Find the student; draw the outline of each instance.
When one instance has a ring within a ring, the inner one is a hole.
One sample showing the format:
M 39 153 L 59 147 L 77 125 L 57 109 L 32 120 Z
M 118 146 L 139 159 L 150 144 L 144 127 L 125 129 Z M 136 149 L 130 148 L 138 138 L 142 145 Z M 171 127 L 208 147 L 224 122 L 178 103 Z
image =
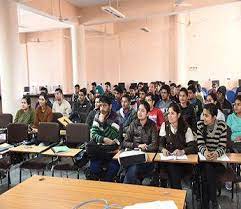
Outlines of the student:
M 91 109 L 91 105 L 89 101 L 86 98 L 86 93 L 85 89 L 81 89 L 79 93 L 78 106 L 76 112 L 72 112 L 71 117 L 70 115 L 70 119 L 74 122 L 84 123 L 86 120 L 87 116 Z
M 220 120 L 225 121 L 225 116 L 222 112 L 219 107 L 220 107 L 219 102 L 217 100 L 217 95 L 214 93 L 209 93 L 206 99 L 205 104 L 207 104 L 212 103 L 216 105 L 218 109 L 217 120 Z M 201 120 L 203 120 L 203 112 L 201 115 Z
M 232 113 L 232 106 L 230 102 L 225 98 L 226 92 L 226 87 L 224 86 L 220 86 L 217 91 L 217 97 L 218 101 L 220 104 L 220 108 L 223 113 L 224 113 L 226 118 L 227 118 L 228 115 Z
M 149 119 L 151 119 L 154 123 L 155 121 L 156 127 L 157 125 L 157 130 L 159 131 L 161 126 L 164 121 L 165 121 L 164 116 L 162 112 L 159 108 L 157 108 L 153 105 L 155 105 L 155 100 L 154 100 L 155 98 L 153 94 L 152 93 L 148 93 L 146 96 L 146 100 L 148 103 L 150 107 L 150 110 L 148 115 Z
M 202 154 L 209 160 L 214 160 L 226 153 L 227 133 L 227 127 L 226 123 L 217 119 L 217 112 L 218 114 L 217 108 L 215 104 L 210 103 L 210 104 L 204 104 L 203 117 L 204 120 L 197 122 L 197 135 L 198 151 Z M 204 209 L 209 208 L 209 201 L 211 201 L 212 209 L 218 209 L 219 207 L 217 200 L 217 180 L 218 174 L 223 173 L 225 168 L 221 163 L 207 162 L 203 162 L 200 166 L 201 175 L 202 177 L 203 199 Z
M 100 98 L 98 95 L 95 99 L 95 107 L 94 109 L 90 111 L 88 115 L 85 124 L 86 122 L 89 126 L 89 128 L 91 128 L 94 120 L 95 115 L 96 115 L 99 110 L 100 106 Z
M 125 134 L 129 126 L 134 119 L 136 119 L 136 111 L 132 108 L 131 107 L 131 99 L 129 95 L 126 94 L 122 96 L 121 103 L 121 108 L 117 113 L 117 114 L 119 117 L 120 123 L 122 126 L 123 130 L 123 134 Z
M 30 97 L 24 96 L 23 97 L 21 101 L 21 109 L 17 111 L 14 121 L 14 123 L 23 123 L 32 126 L 34 122 L 34 118 L 35 114 L 34 110 L 31 107 L 31 101 Z
M 138 92 L 144 87 L 144 83 L 143 82 L 139 82 L 137 86 L 138 88 Z
M 148 92 L 153 94 L 155 99 L 155 103 L 156 103 L 160 100 L 160 96 L 157 94 L 156 83 L 157 82 L 151 82 L 149 85 L 149 91 Z
M 65 116 L 69 117 L 69 116 L 71 112 L 71 107 L 69 103 L 69 102 L 64 99 L 62 89 L 58 88 L 55 91 L 55 97 L 56 101 L 53 104 L 53 106 L 52 111 L 55 112 L 62 113 L 64 117 Z
M 48 89 L 44 87 L 41 87 L 40 92 L 40 94 L 43 93 L 47 95 L 48 96 Z M 47 104 L 51 109 L 53 105 L 50 101 L 48 97 L 47 103 Z M 39 105 L 39 102 L 37 102 L 35 106 L 35 110 Z
M 112 111 L 111 99 L 107 96 L 101 96 L 100 99 L 100 111 L 96 114 L 92 127 L 90 131 L 91 139 L 98 143 L 109 145 L 115 144 L 117 139 L 119 142 L 121 133 L 119 123 L 118 117 L 116 113 Z M 101 173 L 102 173 L 102 166 L 103 164 L 107 164 L 107 170 L 103 179 L 105 181 L 113 181 L 114 177 L 115 177 L 119 169 L 119 165 L 118 161 L 112 160 L 91 159 L 90 162 L 90 173 L 99 178 Z
M 112 99 L 113 99 L 116 97 L 112 94 L 111 89 L 111 83 L 110 82 L 106 82 L 105 85 L 105 93 L 103 93 L 107 96 L 108 96 Z
M 137 104 L 138 96 L 136 95 L 137 87 L 133 85 L 130 85 L 129 89 L 131 101 L 131 105 L 136 111 L 137 107 Z
M 139 90 L 139 97 L 137 101 L 137 108 L 138 108 L 141 101 L 145 101 L 145 99 L 147 94 L 147 90 L 144 86 L 143 88 Z
M 48 99 L 46 94 L 42 93 L 40 93 L 38 101 L 39 101 L 39 105 L 36 110 L 35 114 L 35 118 L 33 127 L 33 131 L 36 132 L 37 132 L 38 127 L 40 122 L 51 122 L 53 118 L 52 109 L 47 105 L 47 101 Z
M 179 100 L 178 99 L 176 87 L 177 87 L 175 83 L 171 83 L 170 86 L 170 100 L 175 102 L 178 103 L 179 103 Z
M 94 93 L 95 95 L 97 85 L 96 82 L 92 82 L 91 85 L 91 91 L 95 92 Z
M 78 101 L 79 97 L 80 88 L 79 84 L 76 84 L 75 87 L 74 94 L 72 96 L 71 101 L 72 105 L 72 109 L 75 109 L 75 105 L 79 106 L 78 105 Z
M 239 150 L 237 151 L 241 152 L 241 95 L 238 95 L 235 100 L 234 107 L 234 112 L 228 116 L 227 120 L 227 124 L 231 129 L 232 133 L 231 138 L 231 140 L 235 142 L 237 148 L 237 144 L 239 144 Z
M 95 105 L 95 92 L 92 90 L 91 90 L 88 95 L 88 100 L 89 100 L 91 105 L 91 109 L 94 109 Z
M 193 154 L 197 152 L 197 147 L 196 140 L 191 130 L 186 123 L 182 117 L 180 107 L 177 103 L 171 103 L 168 110 L 168 121 L 162 124 L 160 132 L 160 145 L 159 149 L 163 154 L 164 156 L 168 156 L 171 154 L 178 156 Z M 181 179 L 183 178 L 186 171 L 191 170 L 192 167 L 173 163 L 169 163 L 166 165 L 170 182 L 171 188 L 182 189 L 181 183 Z
M 113 100 L 112 101 L 112 110 L 115 112 L 119 111 L 121 107 L 121 98 L 123 94 L 123 91 L 121 87 L 120 86 L 116 86 L 113 91 L 115 99 Z
M 161 89 L 161 100 L 157 103 L 156 107 L 160 109 L 163 113 L 164 114 L 166 115 L 167 113 L 167 109 L 168 111 L 169 105 L 173 102 L 170 99 L 170 89 L 169 85 L 166 85 L 166 84 L 162 86 Z
M 184 120 L 189 126 L 192 130 L 194 132 L 196 132 L 196 125 L 197 123 L 196 116 L 193 105 L 190 104 L 188 100 L 188 93 L 187 89 L 183 87 L 183 88 L 180 89 L 179 98 L 181 110 L 181 114 Z
M 123 144 L 123 148 L 127 148 L 131 149 L 138 148 L 146 152 L 156 152 L 158 149 L 159 144 L 157 128 L 154 122 L 148 118 L 148 114 L 150 110 L 150 108 L 149 104 L 145 101 L 141 101 L 141 102 L 138 109 L 137 115 L 137 119 L 132 122 L 127 131 Z M 143 175 L 142 176 L 152 172 L 154 168 L 154 165 L 150 163 L 142 163 L 144 164 L 140 164 L 129 166 L 127 169 L 127 171 L 124 179 L 124 183 L 133 184 L 141 184 L 140 180 L 137 176 Z
M 198 121 L 200 120 L 200 116 L 201 116 L 203 110 L 203 106 L 201 101 L 197 98 L 197 90 L 195 86 L 191 85 L 189 85 L 187 91 L 188 89 L 188 97 L 189 101 L 193 106 L 196 114 L 197 120 Z

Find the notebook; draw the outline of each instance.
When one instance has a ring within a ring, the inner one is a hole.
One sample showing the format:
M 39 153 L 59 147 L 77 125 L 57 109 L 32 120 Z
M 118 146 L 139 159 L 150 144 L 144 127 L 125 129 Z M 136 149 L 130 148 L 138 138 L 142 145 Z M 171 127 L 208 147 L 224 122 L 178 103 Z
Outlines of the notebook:
M 161 160 L 187 160 L 187 158 L 188 160 L 187 155 L 178 156 L 172 155 L 168 156 L 164 156 L 163 153 L 160 153 L 160 156 Z

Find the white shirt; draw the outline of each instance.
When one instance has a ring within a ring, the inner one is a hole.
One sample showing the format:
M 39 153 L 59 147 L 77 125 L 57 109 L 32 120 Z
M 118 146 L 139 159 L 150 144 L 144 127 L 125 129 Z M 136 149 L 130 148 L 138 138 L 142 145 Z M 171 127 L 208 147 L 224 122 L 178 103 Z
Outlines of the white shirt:
M 56 101 L 53 103 L 52 112 L 55 112 L 62 113 L 64 117 L 65 116 L 69 117 L 69 115 L 71 112 L 71 106 L 69 102 L 64 99 L 63 100 L 61 104 L 58 103 L 58 101 Z
M 186 143 L 188 143 L 192 141 L 195 141 L 196 139 L 196 137 L 194 136 L 192 131 L 190 127 L 189 126 L 185 134 Z M 159 136 L 166 136 L 165 123 L 162 123 L 159 134 Z M 170 123 L 171 131 L 174 135 L 177 131 L 176 127 L 175 129 Z

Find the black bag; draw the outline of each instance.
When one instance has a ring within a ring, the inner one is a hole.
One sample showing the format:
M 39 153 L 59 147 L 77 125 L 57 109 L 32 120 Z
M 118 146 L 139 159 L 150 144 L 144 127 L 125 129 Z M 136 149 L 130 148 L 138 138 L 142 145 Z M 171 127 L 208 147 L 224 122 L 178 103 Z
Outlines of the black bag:
M 119 147 L 117 144 L 109 145 L 102 144 L 98 144 L 94 141 L 92 140 L 86 144 L 86 151 L 89 157 L 89 158 L 93 160 L 93 159 L 108 160 L 112 159 L 113 157 L 113 156 L 117 153 L 113 152 L 119 149 Z

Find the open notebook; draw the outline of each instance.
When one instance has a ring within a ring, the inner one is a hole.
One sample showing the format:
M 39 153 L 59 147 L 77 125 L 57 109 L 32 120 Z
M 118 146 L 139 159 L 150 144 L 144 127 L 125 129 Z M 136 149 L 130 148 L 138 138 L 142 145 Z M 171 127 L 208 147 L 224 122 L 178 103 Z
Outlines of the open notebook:
M 153 201 L 155 202 L 139 203 L 131 206 L 127 206 L 123 208 L 125 209 L 178 209 L 174 201 Z
M 217 158 L 217 160 L 222 161 L 230 161 L 230 160 L 226 154 L 222 155 L 222 156 Z M 204 155 L 202 155 L 199 151 L 198 153 L 199 158 L 201 161 L 205 161 L 206 159 Z
M 161 160 L 187 160 L 187 158 L 188 160 L 187 155 L 178 156 L 172 155 L 168 156 L 164 156 L 163 153 L 160 153 L 160 156 Z

